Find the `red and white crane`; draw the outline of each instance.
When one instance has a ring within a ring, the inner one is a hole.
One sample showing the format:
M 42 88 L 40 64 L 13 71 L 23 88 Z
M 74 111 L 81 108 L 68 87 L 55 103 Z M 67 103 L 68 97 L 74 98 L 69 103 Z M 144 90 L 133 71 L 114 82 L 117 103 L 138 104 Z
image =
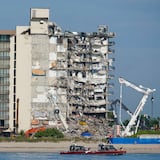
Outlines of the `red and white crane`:
M 122 136 L 130 136 L 134 134 L 136 132 L 131 131 L 131 129 L 135 124 L 140 113 L 142 111 L 145 104 L 149 95 L 153 92 L 157 90 L 155 89 L 146 88 L 142 86 L 141 85 L 137 86 L 134 84 L 120 77 L 119 80 L 120 85 L 121 83 L 120 94 L 120 106 L 122 103 L 122 84 L 124 84 L 128 87 L 130 87 L 143 94 L 143 96 L 138 105 L 135 111 L 131 117 L 131 118 L 127 126 L 126 127 L 122 125 L 124 130 L 122 133 Z M 120 120 L 122 123 L 121 118 L 121 109 L 120 112 Z M 137 128 L 136 131 L 137 133 Z

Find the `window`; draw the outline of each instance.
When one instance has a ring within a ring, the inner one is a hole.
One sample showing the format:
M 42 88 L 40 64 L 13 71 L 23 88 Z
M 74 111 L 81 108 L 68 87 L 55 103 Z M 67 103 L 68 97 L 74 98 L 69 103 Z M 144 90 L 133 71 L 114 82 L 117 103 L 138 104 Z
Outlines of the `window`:
M 0 126 L 2 126 L 3 128 L 4 124 L 4 120 L 0 120 Z
M 10 35 L 0 35 L 0 42 L 5 41 L 9 42 L 10 40 Z

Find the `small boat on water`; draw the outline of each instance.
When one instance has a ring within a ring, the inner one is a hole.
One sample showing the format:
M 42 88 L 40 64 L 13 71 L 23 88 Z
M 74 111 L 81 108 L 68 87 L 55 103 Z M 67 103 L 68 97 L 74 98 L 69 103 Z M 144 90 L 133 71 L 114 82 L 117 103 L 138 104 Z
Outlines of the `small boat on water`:
M 59 153 L 61 154 L 86 154 L 89 150 L 90 149 L 83 146 L 75 144 L 73 144 L 71 145 L 70 146 L 68 151 L 63 151 Z
M 79 154 L 94 155 L 122 155 L 126 153 L 126 151 L 121 148 L 119 149 L 115 148 L 112 144 L 99 144 L 98 146 L 98 150 L 93 151 L 88 148 L 85 147 L 80 145 L 78 145 L 74 144 L 70 146 L 68 151 L 63 151 L 59 153 L 62 154 Z

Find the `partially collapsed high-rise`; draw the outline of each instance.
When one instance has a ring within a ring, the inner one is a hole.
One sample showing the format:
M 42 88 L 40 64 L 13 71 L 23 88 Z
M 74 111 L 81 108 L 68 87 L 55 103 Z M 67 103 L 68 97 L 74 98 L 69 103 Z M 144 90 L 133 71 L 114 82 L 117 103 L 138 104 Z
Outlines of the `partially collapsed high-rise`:
M 110 103 L 109 98 L 113 85 L 111 81 L 113 77 L 114 64 L 113 66 L 114 59 L 112 55 L 114 51 L 111 47 L 115 43 L 110 39 L 115 37 L 115 32 L 109 32 L 108 26 L 102 25 L 99 26 L 97 32 L 88 33 L 84 32 L 63 31 L 55 22 L 49 22 L 49 9 L 32 8 L 30 11 L 30 26 L 17 26 L 14 35 L 12 32 L 8 49 L 10 48 L 8 56 L 12 55 L 10 59 L 10 70 L 6 73 L 11 72 L 9 79 L 10 83 L 10 92 L 5 93 L 10 96 L 9 105 L 6 109 L 10 116 L 9 115 L 10 122 L 5 129 L 9 129 L 14 132 L 23 130 L 25 131 L 33 127 L 45 126 L 48 127 L 57 127 L 63 130 L 72 130 L 72 122 L 82 126 L 87 124 L 87 118 L 85 117 L 103 118 L 107 120 L 108 107 Z M 5 74 L 3 71 L 5 67 L 1 65 L 0 71 L 2 76 L 0 81 L 1 93 L 0 109 L 5 108 L 5 106 L 2 102 L 4 94 L 2 92 L 4 84 L 3 82 Z M 1 48 L 0 54 L 1 56 L 5 52 Z M 4 56 L 2 56 L 1 61 L 4 62 Z M 1 130 L 5 123 L 1 123 Z M 0 41 L 1 47 L 4 42 Z M 70 121 L 71 119 L 76 121 Z

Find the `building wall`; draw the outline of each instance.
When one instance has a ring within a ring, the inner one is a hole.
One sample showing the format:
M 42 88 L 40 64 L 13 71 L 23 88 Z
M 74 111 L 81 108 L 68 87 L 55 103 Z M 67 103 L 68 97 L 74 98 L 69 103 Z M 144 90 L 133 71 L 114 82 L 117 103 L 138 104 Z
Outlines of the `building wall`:
M 9 52 L 10 40 L 10 35 L 8 35 L 2 34 L 4 35 L 0 35 L 0 130 L 7 129 L 9 125 L 9 88 L 10 84 L 9 81 L 10 77 L 9 73 L 10 67 L 10 56 Z
M 12 131 L 13 127 L 13 73 L 14 75 L 13 68 L 13 64 L 14 42 L 13 44 L 15 32 L 14 30 L 1 30 L 0 33 L 0 132 L 4 131 L 2 130 L 8 131 Z
M 9 106 L 9 129 L 10 131 L 14 131 L 15 133 L 16 119 L 16 50 L 14 49 L 16 49 L 15 45 L 16 47 L 15 39 L 16 39 L 15 35 L 10 38 L 10 84 L 9 103 L 10 101 Z
M 36 34 L 38 35 L 31 35 L 32 39 L 31 45 L 32 47 L 31 55 L 32 55 L 32 79 L 31 87 L 32 89 L 32 95 L 31 93 L 32 99 L 32 108 L 31 112 L 32 120 L 34 120 L 34 122 L 32 124 L 33 126 L 35 121 L 35 120 L 40 121 L 47 120 L 48 118 L 48 112 L 49 112 L 48 108 L 49 106 L 47 97 L 48 83 L 48 77 L 47 77 L 49 66 L 48 62 L 49 54 L 49 39 L 48 35 L 42 35 Z M 42 125 L 41 123 L 37 123 L 37 125 Z
M 31 80 L 32 76 L 31 74 L 32 66 L 31 55 L 32 51 L 31 44 L 31 36 L 27 33 L 24 34 L 25 31 L 28 30 L 29 27 L 25 26 L 26 27 L 21 26 L 17 26 L 16 29 L 16 101 L 19 99 L 18 124 L 18 129 L 19 131 L 24 130 L 26 130 L 30 128 L 31 110 Z

